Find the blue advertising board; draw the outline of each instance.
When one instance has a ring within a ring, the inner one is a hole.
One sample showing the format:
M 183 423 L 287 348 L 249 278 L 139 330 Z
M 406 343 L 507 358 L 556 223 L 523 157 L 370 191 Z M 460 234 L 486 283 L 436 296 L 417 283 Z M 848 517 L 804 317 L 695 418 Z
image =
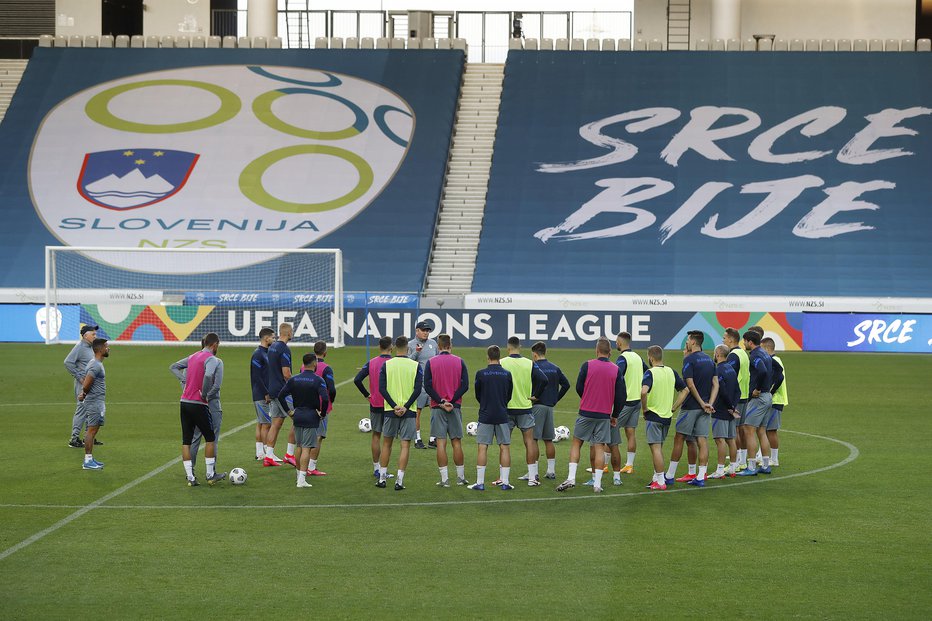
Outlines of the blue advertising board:
M 818 351 L 895 352 L 906 353 L 932 353 L 932 315 L 897 314 L 812 314 L 806 313 L 803 318 L 803 346 L 805 350 Z
M 75 49 L 37 48 L 0 128 L 0 197 L 8 225 L 0 230 L 0 287 L 42 287 L 45 245 L 163 248 L 254 248 L 285 250 L 310 247 L 342 249 L 345 289 L 380 291 L 419 291 L 423 283 L 441 191 L 464 58 L 459 50 L 405 51 Z M 135 271 L 163 274 L 163 284 L 176 290 L 219 289 L 294 290 L 295 256 L 269 260 L 257 271 L 254 257 L 231 254 L 222 271 L 205 272 L 205 267 L 184 257 L 162 257 L 157 264 L 126 265 L 127 257 L 86 261 L 98 287 L 130 287 L 139 282 Z M 385 235 L 402 227 L 404 247 L 385 262 Z
M 932 297 L 932 254 L 928 250 L 928 233 L 932 228 L 932 173 L 932 54 L 752 54 L 688 53 L 587 54 L 510 51 L 506 65 L 502 103 L 473 292 L 514 292 L 862 296 Z

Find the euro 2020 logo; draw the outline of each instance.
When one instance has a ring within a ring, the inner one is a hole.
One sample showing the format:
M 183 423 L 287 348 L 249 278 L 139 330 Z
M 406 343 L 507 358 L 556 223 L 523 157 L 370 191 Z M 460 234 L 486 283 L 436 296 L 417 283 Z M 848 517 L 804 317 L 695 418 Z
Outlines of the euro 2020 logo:
M 268 248 L 303 248 L 341 227 L 367 207 L 391 181 L 405 157 L 415 126 L 414 111 L 396 94 L 377 84 L 330 72 L 302 68 L 224 65 L 174 69 L 131 76 L 94 86 L 61 102 L 45 117 L 33 145 L 29 167 L 30 192 L 37 211 L 52 234 L 65 244 L 121 247 Z M 159 262 L 158 271 L 182 274 L 204 269 L 182 257 Z M 231 255 L 227 268 L 239 267 L 256 259 Z M 143 271 L 154 268 L 145 257 L 137 264 L 120 266 Z

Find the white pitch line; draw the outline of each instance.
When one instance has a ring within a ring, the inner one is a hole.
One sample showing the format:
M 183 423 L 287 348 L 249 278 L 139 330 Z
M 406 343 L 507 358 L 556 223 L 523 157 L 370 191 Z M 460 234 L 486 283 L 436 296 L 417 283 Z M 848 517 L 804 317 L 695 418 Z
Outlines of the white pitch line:
M 101 509 L 124 510 L 265 510 L 290 509 L 357 509 L 380 508 L 429 507 L 449 505 L 473 505 L 546 502 L 575 500 L 579 501 L 641 496 L 656 496 L 664 494 L 653 491 L 642 490 L 637 492 L 589 494 L 583 496 L 559 495 L 540 498 L 502 498 L 495 500 L 432 501 L 403 503 L 288 504 L 276 505 L 108 505 L 94 507 Z M 858 458 L 860 454 L 859 449 L 851 443 L 831 437 L 783 429 L 782 432 L 800 435 L 833 442 L 848 448 L 849 454 L 839 462 L 811 470 L 785 475 L 759 475 L 755 479 L 730 482 L 726 485 L 697 488 L 690 485 L 666 491 L 667 494 L 703 490 L 714 490 L 731 489 L 741 486 L 788 479 L 816 474 L 844 466 Z M 54 505 L 0 505 L 0 508 L 16 507 L 23 508 L 60 508 Z
M 0 561 L 52 533 L 89 512 L 90 511 L 101 507 L 104 503 L 155 476 L 172 466 L 181 462 L 181 457 L 179 456 L 146 474 L 126 484 L 114 491 L 87 505 L 81 507 L 76 511 L 43 530 L 14 545 L 0 553 Z M 227 437 L 254 425 L 255 421 L 250 421 L 221 434 L 220 438 Z M 336 385 L 337 388 L 353 381 L 351 378 Z M 0 505 L 5 508 L 12 505 Z

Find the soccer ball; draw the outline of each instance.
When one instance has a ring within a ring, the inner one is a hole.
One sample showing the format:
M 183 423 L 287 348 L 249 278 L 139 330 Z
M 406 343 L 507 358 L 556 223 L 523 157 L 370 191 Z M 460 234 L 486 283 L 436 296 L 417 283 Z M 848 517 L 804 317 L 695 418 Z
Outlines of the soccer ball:
M 474 422 L 469 422 L 466 426 L 466 431 L 467 435 L 472 436 L 476 436 L 478 431 L 478 422 L 472 421 Z
M 231 470 L 229 476 L 230 482 L 234 485 L 241 485 L 245 483 L 248 477 L 246 471 L 243 469 L 238 467 Z
M 361 418 L 358 423 L 358 428 L 360 432 L 366 433 L 371 432 L 372 428 L 371 422 L 370 418 Z
M 555 428 L 555 439 L 566 440 L 570 438 L 570 431 L 568 427 L 564 426 L 559 426 Z

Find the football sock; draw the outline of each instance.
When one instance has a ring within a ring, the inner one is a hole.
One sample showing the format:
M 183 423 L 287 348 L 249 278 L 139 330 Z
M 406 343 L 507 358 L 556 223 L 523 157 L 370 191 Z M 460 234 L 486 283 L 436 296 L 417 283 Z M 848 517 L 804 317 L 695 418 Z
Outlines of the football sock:
M 735 472 L 735 463 L 733 462 L 731 462 L 728 467 L 728 473 L 730 474 L 734 474 Z
M 691 475 L 695 475 L 697 470 L 697 465 L 695 464 L 688 464 L 688 474 Z
M 613 472 L 613 481 L 616 482 L 620 482 L 621 480 L 621 474 L 620 470 Z
M 554 458 L 552 459 L 548 458 L 547 461 L 547 474 L 555 474 L 555 467 L 556 459 Z
M 313 471 L 317 469 L 317 460 L 315 460 L 311 459 L 310 461 L 309 459 L 308 471 Z
M 193 462 L 190 460 L 184 460 L 183 463 L 188 480 L 194 480 L 193 467 Z
M 486 466 L 477 466 L 477 484 L 484 485 Z
M 84 457 L 84 462 L 87 463 L 93 461 L 93 458 L 92 454 L 85 454 Z
M 663 485 L 665 485 L 665 473 L 661 472 L 656 472 L 655 471 L 653 480 L 657 483 Z
M 373 470 L 375 471 L 379 470 L 379 462 L 373 462 Z
M 594 482 L 594 486 L 597 487 L 601 487 L 601 481 L 603 473 L 602 470 L 596 470 L 593 474 Z
M 671 461 L 669 465 L 668 469 L 666 473 L 666 478 L 669 479 L 675 478 L 675 475 L 678 464 L 678 461 Z
M 747 468 L 752 471 L 756 469 L 755 464 L 755 460 L 753 459 L 748 459 L 747 464 Z
M 416 441 L 420 442 L 421 440 L 422 442 L 421 434 L 420 430 L 417 430 L 416 435 Z
M 429 442 L 431 443 L 435 443 L 436 439 L 436 437 L 432 436 L 429 437 Z
M 510 467 L 500 467 L 500 476 L 503 485 L 509 484 Z
M 717 468 L 715 472 L 717 474 L 723 474 L 725 471 L 725 465 L 720 463 L 721 464 L 717 464 Z
M 448 469 L 447 465 L 443 467 L 438 467 L 440 473 L 441 481 L 443 482 L 447 482 L 449 478 Z
M 256 442 L 256 456 L 260 458 L 265 456 L 265 450 L 264 446 L 262 442 Z
M 765 468 L 769 467 L 771 461 L 771 457 L 763 456 L 761 462 Z
M 706 479 L 707 471 L 707 466 L 699 466 L 698 468 L 698 472 L 697 479 L 700 480 L 704 480 Z
M 578 463 L 574 463 L 570 462 L 568 466 L 568 480 L 575 482 L 576 478 L 576 474 L 578 466 Z
M 458 479 L 465 479 L 465 465 L 457 465 L 459 466 L 455 466 Z
M 379 475 L 380 481 L 386 481 L 387 477 L 387 467 L 381 467 L 380 465 L 379 471 Z
M 775 448 L 771 448 L 771 463 L 779 461 L 778 460 L 778 450 L 780 449 Z
M 755 457 L 755 458 L 758 463 L 761 463 L 763 457 L 762 452 L 759 448 Z
M 604 452 L 603 457 L 603 461 L 604 465 L 608 465 L 611 464 L 611 453 L 609 452 Z
M 215 458 L 205 458 L 206 469 L 207 473 L 207 477 L 210 478 L 214 476 L 215 470 Z
M 403 485 L 403 481 L 405 472 L 406 471 L 398 469 L 397 474 L 396 480 L 398 485 Z
M 297 472 L 297 482 L 299 483 L 306 482 L 306 471 L 302 470 L 299 468 Z
M 295 448 L 295 444 L 291 443 L 287 444 L 286 452 L 288 455 L 293 456 L 294 454 Z
M 273 457 L 274 447 L 265 444 L 264 449 L 265 453 L 265 457 L 271 458 Z
M 633 465 L 635 458 L 636 452 L 627 452 L 626 466 L 633 466 Z
M 539 478 L 539 467 L 537 463 L 528 464 L 528 472 L 529 480 L 534 480 Z

